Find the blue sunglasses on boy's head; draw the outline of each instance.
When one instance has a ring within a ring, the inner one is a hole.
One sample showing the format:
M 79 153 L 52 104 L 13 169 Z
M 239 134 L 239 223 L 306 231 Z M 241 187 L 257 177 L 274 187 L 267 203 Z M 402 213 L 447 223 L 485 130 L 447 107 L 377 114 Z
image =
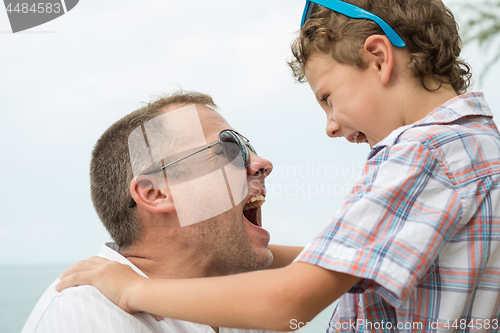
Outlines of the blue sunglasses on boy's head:
M 404 42 L 401 38 L 387 23 L 377 16 L 363 9 L 340 0 L 307 0 L 304 11 L 301 23 L 301 28 L 312 14 L 313 4 L 315 3 L 324 7 L 352 18 L 366 19 L 371 20 L 378 24 L 393 45 L 397 47 L 404 47 L 406 46 Z

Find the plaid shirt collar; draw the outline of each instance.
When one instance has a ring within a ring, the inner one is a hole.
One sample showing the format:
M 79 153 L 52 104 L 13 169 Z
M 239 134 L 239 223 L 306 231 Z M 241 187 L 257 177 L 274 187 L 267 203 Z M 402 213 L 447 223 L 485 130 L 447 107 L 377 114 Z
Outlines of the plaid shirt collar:
M 476 93 L 469 93 L 457 96 L 451 99 L 432 111 L 424 118 L 412 124 L 400 127 L 391 132 L 388 136 L 376 144 L 372 149 L 368 158 L 369 160 L 385 147 L 394 145 L 402 133 L 411 128 L 421 126 L 450 124 L 464 117 L 494 117 L 484 97 L 483 93 L 478 92 Z

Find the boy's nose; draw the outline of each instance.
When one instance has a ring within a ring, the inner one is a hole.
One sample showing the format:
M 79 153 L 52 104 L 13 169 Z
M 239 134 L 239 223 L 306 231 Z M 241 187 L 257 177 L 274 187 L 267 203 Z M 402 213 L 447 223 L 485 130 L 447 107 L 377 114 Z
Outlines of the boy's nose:
M 272 163 L 268 160 L 257 155 L 253 153 L 250 153 L 250 162 L 247 168 L 247 174 L 251 176 L 259 176 L 263 175 L 263 178 L 266 178 L 271 172 L 273 168 L 273 167 Z
M 334 120 L 330 119 L 327 121 L 326 132 L 327 136 L 333 138 L 341 136 L 340 131 L 340 126 Z

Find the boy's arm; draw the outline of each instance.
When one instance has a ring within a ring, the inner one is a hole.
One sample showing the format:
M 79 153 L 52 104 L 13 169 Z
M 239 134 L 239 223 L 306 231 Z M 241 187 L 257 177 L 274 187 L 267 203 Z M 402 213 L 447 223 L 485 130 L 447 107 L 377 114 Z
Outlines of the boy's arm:
M 346 274 L 327 270 L 309 263 L 295 262 L 283 268 L 218 277 L 189 279 L 147 279 L 138 275 L 128 266 L 94 257 L 89 260 L 78 263 L 63 274 L 61 283 L 57 286 L 58 290 L 82 284 L 90 284 L 96 287 L 116 304 L 128 312 L 144 311 L 158 315 L 215 326 L 254 329 L 264 329 L 278 331 L 289 331 L 292 318 L 299 322 L 307 322 L 356 284 L 359 278 Z
M 294 259 L 298 256 L 303 249 L 303 247 L 295 246 L 276 245 L 270 244 L 269 247 L 273 255 L 273 263 L 269 268 L 271 269 L 284 267 L 292 263 Z

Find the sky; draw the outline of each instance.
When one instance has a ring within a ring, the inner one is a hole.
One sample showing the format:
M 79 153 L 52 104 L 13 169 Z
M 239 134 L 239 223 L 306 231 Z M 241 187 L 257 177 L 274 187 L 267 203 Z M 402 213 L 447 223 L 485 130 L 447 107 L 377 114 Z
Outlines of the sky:
M 91 151 L 99 136 L 114 122 L 160 94 L 174 91 L 181 88 L 210 94 L 221 108 L 221 113 L 235 129 L 250 139 L 259 154 L 273 162 L 274 170 L 267 180 L 268 195 L 262 209 L 264 226 L 271 234 L 271 241 L 276 244 L 305 245 L 324 228 L 354 183 L 369 152 L 369 145 L 353 145 L 342 139 L 329 139 L 325 133 L 325 117 L 307 84 L 295 83 L 286 62 L 291 59 L 290 44 L 299 28 L 304 0 L 207 1 L 121 0 L 81 0 L 73 10 L 55 20 L 20 33 L 12 34 L 6 12 L 0 9 L 1 78 L 0 83 L 0 169 L 3 180 L 0 196 L 0 265 L 67 264 L 98 254 L 103 243 L 111 240 L 95 213 L 91 202 L 88 176 Z M 499 65 L 491 68 L 481 86 L 475 85 L 470 91 L 483 91 L 496 117 L 500 117 L 500 99 L 497 79 L 500 69 Z M 463 57 L 473 65 L 473 73 L 479 73 L 489 54 L 474 45 L 464 48 Z M 451 0 L 444 2 L 460 14 L 461 7 Z

